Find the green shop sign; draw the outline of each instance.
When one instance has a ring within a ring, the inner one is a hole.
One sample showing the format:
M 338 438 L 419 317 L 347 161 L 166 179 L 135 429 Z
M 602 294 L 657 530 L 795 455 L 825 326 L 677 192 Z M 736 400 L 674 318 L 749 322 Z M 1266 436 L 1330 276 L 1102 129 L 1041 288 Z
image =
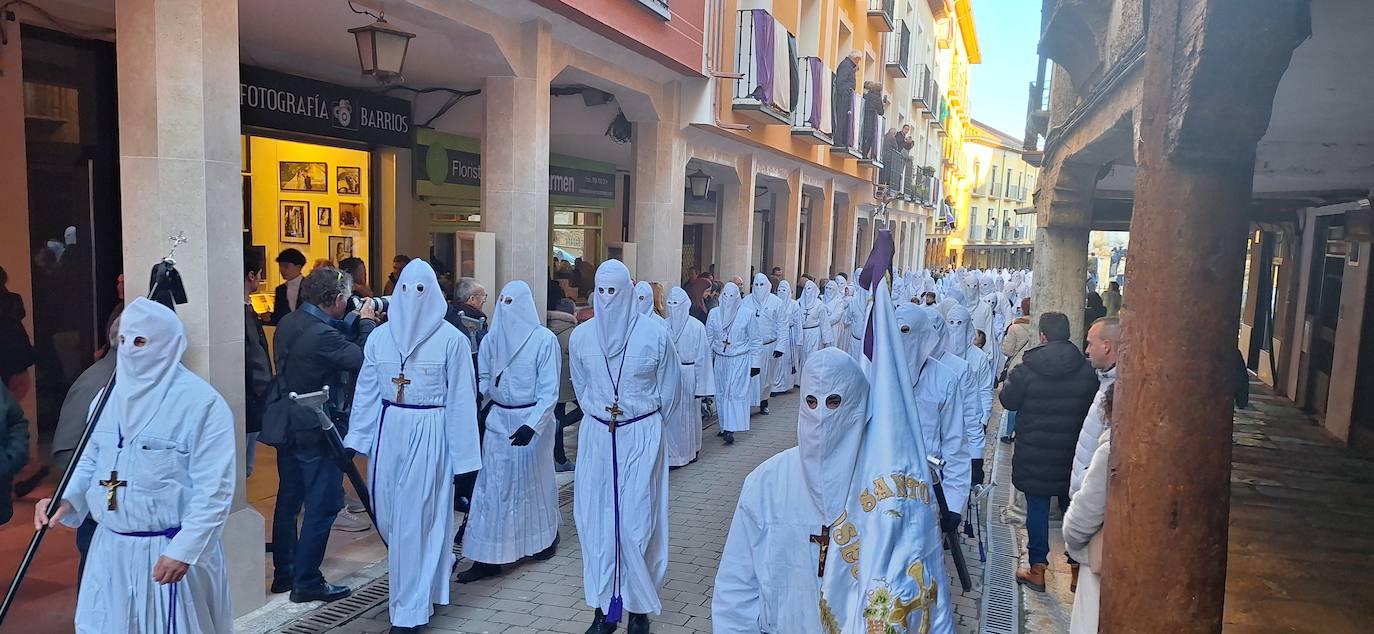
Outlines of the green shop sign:
M 413 166 L 416 195 L 422 198 L 477 204 L 480 198 L 481 166 L 480 142 L 476 139 L 449 134 L 425 128 L 416 129 Z M 607 208 L 612 207 L 615 195 L 615 165 L 556 154 L 549 154 L 549 189 L 550 205 L 582 206 Z

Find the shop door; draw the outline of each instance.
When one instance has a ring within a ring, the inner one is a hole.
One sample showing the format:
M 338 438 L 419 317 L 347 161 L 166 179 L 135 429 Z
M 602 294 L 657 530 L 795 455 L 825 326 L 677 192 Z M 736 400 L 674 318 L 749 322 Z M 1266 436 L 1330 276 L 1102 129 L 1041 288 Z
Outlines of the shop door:
M 1275 375 L 1273 352 L 1273 345 L 1278 273 L 1281 259 L 1275 257 L 1281 246 L 1282 234 L 1274 232 L 1265 232 L 1261 234 L 1258 278 L 1255 290 L 1256 294 L 1255 316 L 1247 361 L 1249 369 L 1257 373 L 1261 373 L 1261 350 L 1266 354 L 1266 371 L 1271 378 Z
M 98 350 L 106 343 L 106 322 L 117 303 L 116 281 L 122 271 L 117 155 L 113 46 L 105 42 L 76 40 L 46 30 L 25 28 L 23 59 L 25 86 L 26 153 L 29 209 L 29 253 L 34 284 L 30 307 L 34 325 L 35 373 L 39 430 L 45 436 L 54 427 L 65 392 L 80 373 L 92 363 Z M 130 274 L 147 275 L 153 263 L 148 268 Z
M 1307 327 L 1310 333 L 1310 338 L 1304 408 L 1325 416 L 1335 350 L 1335 341 L 1348 243 L 1344 239 L 1344 217 L 1323 216 L 1318 221 L 1319 244 L 1315 248 L 1308 302 Z
M 1374 274 L 1367 281 L 1364 312 L 1360 332 L 1360 341 L 1354 393 L 1354 400 L 1350 433 L 1350 445 L 1369 455 L 1374 455 Z

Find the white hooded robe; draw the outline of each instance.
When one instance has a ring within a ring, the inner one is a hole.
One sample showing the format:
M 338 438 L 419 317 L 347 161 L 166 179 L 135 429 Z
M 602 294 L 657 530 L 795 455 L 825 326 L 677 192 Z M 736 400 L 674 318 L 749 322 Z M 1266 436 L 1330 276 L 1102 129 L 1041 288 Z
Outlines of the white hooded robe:
M 550 547 L 561 524 L 553 462 L 553 435 L 559 431 L 552 411 L 558 400 L 562 354 L 556 335 L 540 324 L 530 289 L 524 281 L 516 280 L 507 284 L 496 301 L 491 329 L 478 349 L 478 392 L 489 401 L 482 447 L 482 469 L 478 472 L 463 548 L 464 556 L 474 561 L 492 564 L 511 563 Z M 511 436 L 523 425 L 534 429 L 535 437 L 526 446 L 513 446 Z
M 680 368 L 670 333 L 662 325 L 636 312 L 629 272 L 622 262 L 611 260 L 601 263 L 595 276 L 594 317 L 578 326 L 572 333 L 568 349 L 571 376 L 580 408 L 586 413 L 578 433 L 578 470 L 574 485 L 574 518 L 582 547 L 584 595 L 587 605 L 607 612 L 614 597 L 621 596 L 625 611 L 644 614 L 662 611 L 658 590 L 662 586 L 668 563 L 668 481 L 663 438 L 665 421 L 672 416 L 679 387 Z M 619 410 L 614 429 L 609 423 L 614 408 Z M 615 583 L 617 565 L 620 572 L 620 584 Z
M 758 466 L 744 481 L 717 573 L 711 602 L 713 631 L 717 634 L 820 634 L 825 631 L 820 613 L 821 547 L 811 537 L 822 534 L 840 518 L 860 447 L 867 410 L 869 386 L 857 364 L 842 351 L 827 349 L 814 354 L 804 369 L 798 426 L 798 446 L 778 454 Z M 833 394 L 841 398 L 838 408 L 831 410 L 825 402 Z M 826 557 L 841 557 L 840 548 L 831 542 Z
M 233 632 L 233 616 L 221 537 L 234 492 L 236 463 L 233 414 L 221 396 L 207 383 L 180 364 L 187 345 L 182 324 L 170 309 L 141 297 L 131 302 L 121 315 L 119 335 L 126 343 L 117 347 L 117 380 L 107 406 L 78 461 L 64 499 L 73 509 L 59 521 L 76 529 L 88 514 L 100 524 L 90 546 L 75 612 L 75 631 L 81 634 L 167 634 L 171 631 L 224 634 Z M 160 585 L 152 579 L 152 570 L 161 555 L 190 565 L 186 575 L 176 584 Z M 123 481 L 115 490 L 115 510 L 108 509 L 107 489 L 100 481 Z M 136 336 L 148 340 L 142 348 L 133 343 Z
M 778 343 L 783 349 L 784 355 L 779 361 L 771 391 L 779 393 L 790 391 L 796 385 L 800 378 L 797 368 L 798 350 L 801 339 L 801 310 L 799 302 L 792 297 L 790 284 L 785 280 L 780 280 L 776 294 L 781 303 L 780 317 L 786 320 L 785 329 L 779 338 Z
M 706 334 L 711 351 L 715 386 L 715 398 L 720 427 L 722 431 L 739 432 L 749 431 L 750 409 L 759 399 L 750 375 L 758 348 L 758 342 L 752 335 L 753 312 L 743 309 L 739 288 L 732 282 L 725 285 L 720 296 L 720 304 L 707 315 Z
M 930 455 L 944 460 L 945 466 L 941 473 L 944 494 L 950 510 L 963 513 L 971 486 L 971 465 L 964 425 L 964 402 L 959 391 L 959 379 L 955 372 L 930 356 L 940 344 L 941 331 L 938 325 L 942 317 L 933 309 L 905 303 L 897 307 L 896 316 L 910 374 L 915 380 L 914 391 L 916 405 L 921 409 L 922 433 L 926 450 Z
M 476 420 L 475 386 L 469 339 L 442 319 L 448 309 L 432 267 L 417 257 L 402 270 L 392 296 L 388 322 L 374 329 L 364 348 L 364 362 L 358 378 L 345 446 L 368 456 L 373 505 L 379 532 L 388 542 L 389 610 L 392 625 L 412 628 L 429 622 L 435 604 L 450 603 L 450 575 L 454 566 L 453 542 L 457 528 L 453 511 L 453 476 L 481 469 L 482 464 Z M 404 376 L 403 396 L 395 383 Z
M 666 302 L 669 313 L 668 324 L 681 370 L 679 376 L 678 406 L 667 424 L 665 432 L 666 453 L 669 468 L 683 466 L 695 460 L 702 445 L 702 424 L 700 398 L 714 394 L 714 379 L 705 325 L 690 316 L 691 303 L 686 291 L 676 286 L 670 293 Z

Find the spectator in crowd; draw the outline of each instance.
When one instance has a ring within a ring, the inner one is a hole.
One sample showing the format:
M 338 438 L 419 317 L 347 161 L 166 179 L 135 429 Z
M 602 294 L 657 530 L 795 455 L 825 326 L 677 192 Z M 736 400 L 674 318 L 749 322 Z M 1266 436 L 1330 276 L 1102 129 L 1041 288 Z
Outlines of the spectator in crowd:
M 578 406 L 572 384 L 568 359 L 568 344 L 572 331 L 578 323 L 575 313 L 577 308 L 571 299 L 564 298 L 546 317 L 547 326 L 558 338 L 562 357 L 559 398 L 554 412 L 558 427 L 554 443 L 555 471 L 560 472 L 574 471 L 575 463 L 567 458 L 565 447 L 564 429 L 579 422 L 583 415 Z
M 300 251 L 294 248 L 287 248 L 280 252 L 275 261 L 278 265 L 279 273 L 285 281 L 276 287 L 272 314 L 269 323 L 276 326 L 285 315 L 297 309 L 298 305 L 299 293 L 303 278 L 302 273 L 307 261 L 305 255 Z
M 1024 354 L 1038 344 L 1038 338 L 1030 317 L 1030 299 L 1022 300 L 1023 316 L 1017 318 L 1010 325 L 1001 345 L 1002 352 L 1007 358 L 1002 379 L 1003 383 L 1014 368 L 1022 363 Z M 1004 424 L 999 438 L 1001 442 L 1009 444 L 1013 442 L 1017 412 L 1004 409 Z
M 321 266 L 306 277 L 300 288 L 300 306 L 281 321 L 276 333 L 274 353 L 284 392 L 310 393 L 329 385 L 332 400 L 325 408 L 342 432 L 346 432 L 354 379 L 362 366 L 364 341 L 376 325 L 374 302 L 366 302 L 357 313 L 346 312 L 354 281 L 345 271 Z M 274 579 L 271 586 L 273 593 L 291 592 L 291 602 L 332 601 L 349 596 L 350 588 L 327 583 L 320 570 L 331 528 L 344 505 L 342 474 L 322 433 L 314 430 L 296 433 L 289 446 L 277 448 L 277 465 L 280 482 L 272 528 Z M 290 421 L 264 420 L 264 424 L 277 424 L 292 429 Z M 304 509 L 304 515 L 297 529 L 297 516 Z
M 258 288 L 263 277 L 265 264 L 261 253 L 253 249 L 244 249 L 245 335 L 245 469 L 248 476 L 253 474 L 257 441 L 262 425 L 262 413 L 267 390 L 272 377 L 272 365 L 268 350 L 267 340 L 262 324 L 248 297 Z
M 483 307 L 487 298 L 487 290 L 474 278 L 464 277 L 459 279 L 455 287 L 454 300 L 450 305 L 450 309 L 446 317 L 447 321 L 469 336 L 473 346 L 475 355 L 476 347 L 487 328 L 487 316 L 483 311 Z M 471 320 L 483 322 L 481 327 L 463 321 L 460 317 L 465 317 Z
M 1041 346 L 1026 353 L 1021 364 L 1010 373 L 999 398 L 1005 409 L 1017 412 L 1017 450 L 1013 457 L 1013 485 L 1026 495 L 1029 568 L 1017 571 L 1017 581 L 1036 591 L 1044 592 L 1049 549 L 1048 530 L 1050 497 L 1058 497 L 1062 509 L 1066 509 L 1075 448 L 1081 427 L 1100 385 L 1097 375 L 1077 347 L 1070 342 L 1069 320 L 1063 313 L 1049 312 L 1041 316 L 1039 326 Z
M 566 296 L 562 286 L 556 277 L 551 275 L 548 280 L 547 287 L 546 311 L 554 310 L 557 306 L 560 300 L 564 299 Z
M 1068 553 L 1086 568 L 1080 578 L 1081 584 L 1076 586 L 1069 630 L 1070 634 L 1097 634 L 1100 602 L 1101 570 L 1104 559 L 1103 536 L 1107 495 L 1110 482 L 1110 443 L 1112 432 L 1114 389 L 1113 383 L 1103 391 L 1100 402 L 1103 427 L 1103 432 L 1084 475 L 1082 484 L 1070 508 L 1065 512 L 1062 531 Z
M 367 267 L 361 258 L 351 257 L 342 259 L 338 264 L 338 268 L 351 277 L 353 282 L 352 291 L 353 298 L 350 303 L 349 310 L 357 310 L 363 304 L 362 300 L 373 296 L 369 283 Z
M 704 324 L 709 308 L 706 303 L 706 296 L 714 286 L 714 276 L 709 270 L 695 277 L 690 278 L 683 286 L 691 302 L 690 314 Z
M 402 254 L 398 254 L 392 258 L 393 267 L 386 281 L 383 294 L 388 296 L 392 294 L 401 271 L 411 261 L 410 257 Z
M 1102 293 L 1101 297 L 1106 311 L 1105 317 L 1118 317 L 1122 306 L 1122 295 L 1120 291 L 1120 286 L 1117 281 L 1109 282 L 1108 290 Z
M 27 395 L 30 385 L 28 370 L 34 363 L 34 355 L 29 335 L 22 322 L 27 315 L 23 297 L 7 289 L 8 275 L 4 269 L 0 267 L 0 381 L 10 392 L 14 400 L 21 400 Z
M 1088 292 L 1085 297 L 1084 326 L 1090 325 L 1107 315 L 1107 311 L 1104 305 L 1102 297 L 1097 292 Z
M 1106 425 L 1105 400 L 1107 391 L 1115 382 L 1121 335 L 1121 326 L 1118 318 L 1102 318 L 1093 323 L 1088 330 L 1086 352 L 1089 363 L 1097 372 L 1099 379 L 1099 388 L 1079 432 L 1068 494 L 1071 500 L 1076 498 Z M 1079 578 L 1079 566 L 1071 565 L 1073 576 L 1070 584 L 1071 590 L 1076 590 Z

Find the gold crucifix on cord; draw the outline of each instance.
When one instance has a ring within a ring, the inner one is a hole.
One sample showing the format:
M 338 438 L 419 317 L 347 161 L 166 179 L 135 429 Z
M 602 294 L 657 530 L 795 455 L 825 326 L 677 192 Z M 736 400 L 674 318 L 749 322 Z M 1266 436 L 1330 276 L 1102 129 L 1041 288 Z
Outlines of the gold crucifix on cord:
M 400 375 L 390 380 L 396 387 L 396 403 L 404 403 L 404 392 L 406 386 L 412 383 L 412 381 L 406 378 L 403 371 L 399 374 Z
M 624 413 L 622 409 L 618 407 L 618 403 L 613 403 L 612 405 L 605 408 L 605 409 L 610 415 L 610 421 L 608 431 L 613 431 L 616 426 L 616 421 L 617 417 Z
M 127 482 L 118 478 L 117 470 L 112 470 L 109 479 L 101 481 L 97 484 L 107 489 L 107 510 L 112 511 L 117 511 L 117 503 L 116 492 L 118 488 L 127 486 Z
M 809 535 L 809 541 L 818 545 L 820 549 L 819 558 L 818 577 L 823 577 L 829 546 L 831 541 L 830 536 L 830 526 L 823 526 L 819 535 Z

